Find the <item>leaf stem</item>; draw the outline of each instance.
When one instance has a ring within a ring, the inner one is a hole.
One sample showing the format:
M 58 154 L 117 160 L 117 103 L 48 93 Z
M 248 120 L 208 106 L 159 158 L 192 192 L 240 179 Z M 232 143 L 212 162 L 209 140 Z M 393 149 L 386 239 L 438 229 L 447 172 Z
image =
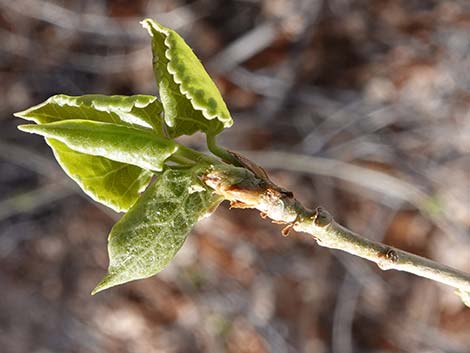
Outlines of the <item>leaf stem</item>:
M 177 158 L 189 160 L 196 164 L 200 163 L 204 163 L 212 165 L 218 165 L 223 163 L 221 161 L 211 156 L 201 152 L 194 150 L 183 145 L 178 144 L 178 149 L 175 154 L 173 154 L 171 158 L 175 157 Z
M 215 155 L 222 159 L 222 161 L 226 162 L 235 166 L 241 166 L 237 159 L 228 151 L 225 149 L 219 146 L 216 141 L 216 135 L 207 134 L 206 137 L 207 145 L 209 150 Z
M 442 283 L 458 289 L 463 292 L 470 292 L 470 274 L 460 271 L 433 261 L 384 244 L 367 239 L 337 223 L 327 211 L 319 207 L 314 210 L 305 209 L 289 192 L 278 190 L 246 169 L 226 165 L 222 167 L 215 168 L 203 178 L 205 183 L 227 199 L 231 201 L 232 207 L 251 208 L 258 209 L 264 215 L 279 223 L 284 223 L 288 226 L 283 230 L 283 234 L 287 234 L 290 229 L 312 235 L 319 245 L 328 248 L 341 250 L 374 262 L 383 270 L 393 269 L 410 273 Z
M 183 166 L 191 166 L 195 164 L 195 163 L 192 159 L 188 159 L 187 157 L 180 155 L 177 153 L 174 154 L 168 158 L 168 160 L 174 162 L 178 165 Z

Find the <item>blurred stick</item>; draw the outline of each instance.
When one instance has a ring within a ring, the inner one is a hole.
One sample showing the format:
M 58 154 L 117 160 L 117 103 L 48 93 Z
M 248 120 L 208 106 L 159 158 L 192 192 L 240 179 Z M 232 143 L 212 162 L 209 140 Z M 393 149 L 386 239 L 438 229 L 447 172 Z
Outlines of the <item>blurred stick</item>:
M 70 181 L 54 162 L 31 150 L 12 143 L 4 142 L 0 142 L 0 158 L 8 161 L 13 164 L 26 168 L 46 177 L 50 183 L 32 190 L 21 193 L 0 201 L 0 221 L 18 213 L 31 211 L 43 205 L 66 197 L 74 193 L 90 201 L 89 197 L 84 195 L 80 188 L 74 183 Z M 100 209 L 112 219 L 116 220 L 120 217 L 117 213 L 99 203 L 91 202 L 96 207 Z
M 349 163 L 329 158 L 317 157 L 277 151 L 241 151 L 240 153 L 255 161 L 262 162 L 264 168 L 280 168 L 293 171 L 304 172 L 333 177 L 359 185 L 364 188 L 391 197 L 408 202 L 419 209 L 423 209 L 430 197 L 424 192 L 420 190 L 411 184 L 390 175 Z
M 49 159 L 29 149 L 17 145 L 13 143 L 4 142 L 0 141 L 0 158 L 8 161 L 13 164 L 21 166 L 29 170 L 31 170 L 50 179 L 56 180 L 61 177 L 60 170 L 56 164 Z
M 105 73 L 110 74 L 133 70 L 137 71 L 148 64 L 146 60 L 143 60 L 148 49 L 146 48 L 140 48 L 124 54 L 101 55 L 93 54 L 86 54 L 78 52 L 73 52 L 66 49 L 53 46 L 38 46 L 34 41 L 27 37 L 4 30 L 0 30 L 0 40 L 2 43 L 1 51 L 31 59 L 31 52 L 32 50 L 40 55 L 47 55 L 52 62 L 57 64 L 62 60 L 67 57 L 71 66 L 78 70 L 93 73 Z M 128 67 L 131 60 L 134 64 L 132 68 Z
M 260 25 L 259 25 L 230 44 L 214 57 L 208 66 L 213 70 L 219 73 L 224 73 L 231 70 L 267 47 L 273 42 L 276 37 L 278 31 L 275 24 L 270 22 L 266 22 Z
M 75 193 L 73 190 L 65 187 L 61 184 L 51 183 L 33 190 L 22 193 L 0 201 L 0 221 L 1 221 L 13 215 L 29 212 L 38 208 L 43 205 L 52 203 Z
M 38 0 L 26 0 L 18 1 L 0 0 L 0 5 L 5 8 L 21 15 L 40 20 L 51 24 L 60 28 L 72 31 L 78 31 L 106 37 L 124 37 L 136 40 L 142 39 L 147 37 L 146 33 L 141 28 L 139 24 L 141 18 L 127 17 L 116 20 L 109 16 L 95 13 L 76 11 L 66 8 L 50 1 Z M 184 26 L 192 23 L 203 16 L 200 11 L 192 11 L 199 6 L 201 1 L 197 1 L 189 5 L 185 5 L 178 7 L 166 12 L 152 13 L 162 24 L 171 24 L 172 28 L 178 29 Z

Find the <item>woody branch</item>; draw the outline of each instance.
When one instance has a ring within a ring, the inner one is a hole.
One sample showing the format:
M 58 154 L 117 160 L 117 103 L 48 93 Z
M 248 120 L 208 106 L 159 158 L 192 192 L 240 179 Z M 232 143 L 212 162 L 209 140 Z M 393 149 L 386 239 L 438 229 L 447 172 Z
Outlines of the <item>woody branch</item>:
M 267 217 L 278 223 L 282 223 L 286 225 L 282 232 L 285 236 L 291 229 L 312 235 L 319 245 L 328 248 L 341 250 L 376 263 L 383 270 L 395 270 L 407 272 L 442 283 L 466 292 L 470 292 L 470 275 L 463 272 L 402 250 L 377 242 L 365 238 L 338 224 L 327 211 L 319 207 L 314 210 L 306 209 L 295 199 L 291 193 L 280 188 L 265 178 L 256 175 L 248 169 L 229 166 L 218 166 L 203 177 L 203 181 L 221 195 L 231 201 L 232 207 L 249 208 L 258 209 L 263 217 Z

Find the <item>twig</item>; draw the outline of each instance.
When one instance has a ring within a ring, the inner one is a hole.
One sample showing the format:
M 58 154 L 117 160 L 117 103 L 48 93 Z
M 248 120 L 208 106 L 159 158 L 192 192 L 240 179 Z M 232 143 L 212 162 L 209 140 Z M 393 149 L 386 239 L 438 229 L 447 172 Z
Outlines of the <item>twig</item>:
M 282 234 L 287 235 L 290 229 L 311 234 L 320 246 L 344 251 L 376 263 L 383 270 L 393 269 L 407 272 L 448 285 L 466 292 L 470 292 L 470 275 L 430 260 L 363 237 L 337 223 L 327 211 L 319 207 L 312 211 L 303 207 L 294 197 L 291 193 L 278 187 L 271 182 L 253 173 L 245 168 L 219 165 L 204 176 L 203 181 L 221 195 L 231 201 L 232 207 L 258 209 L 264 217 L 268 217 L 276 223 L 286 224 Z
M 431 195 L 410 183 L 397 177 L 372 169 L 335 159 L 276 151 L 241 151 L 241 153 L 256 162 L 262 162 L 264 167 L 268 168 L 283 169 L 305 173 L 312 173 L 318 175 L 322 175 L 343 180 L 349 183 L 361 186 L 361 188 L 350 188 L 351 192 L 355 192 L 363 196 L 369 196 L 368 190 L 395 199 L 405 201 L 411 204 L 439 228 L 444 231 L 447 236 L 455 238 L 459 233 L 452 226 L 452 217 L 446 207 L 439 209 L 437 213 L 434 207 L 436 199 Z

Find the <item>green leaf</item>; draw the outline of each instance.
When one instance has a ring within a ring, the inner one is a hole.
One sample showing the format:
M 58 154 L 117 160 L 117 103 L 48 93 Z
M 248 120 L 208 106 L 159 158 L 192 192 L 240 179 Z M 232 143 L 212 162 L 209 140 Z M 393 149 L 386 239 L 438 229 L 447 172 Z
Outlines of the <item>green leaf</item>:
M 230 127 L 233 123 L 232 119 L 224 101 L 218 89 L 192 50 L 176 32 L 157 23 L 147 18 L 142 23 L 152 37 L 152 44 L 154 60 L 154 70 L 160 96 L 164 109 L 164 118 L 171 136 L 189 135 L 197 131 L 202 131 L 211 135 L 217 134 L 225 127 Z
M 80 96 L 69 96 L 60 94 L 51 97 L 44 102 L 21 112 L 15 113 L 15 116 L 41 124 L 65 120 L 78 119 L 112 123 L 132 126 L 138 128 L 153 128 L 158 134 L 163 136 L 161 115 L 162 111 L 162 106 L 156 97 L 145 95 L 123 96 L 88 95 Z
M 108 273 L 94 290 L 93 294 L 116 285 L 139 279 L 146 278 L 154 275 L 164 268 L 173 258 L 181 247 L 191 229 L 201 218 L 214 210 L 223 199 L 214 193 L 198 180 L 198 174 L 204 170 L 200 167 L 184 170 L 166 170 L 157 181 L 147 189 L 136 203 L 113 228 L 109 236 L 108 249 L 110 260 Z
M 177 151 L 178 146 L 175 142 L 156 135 L 150 131 L 143 130 L 110 123 L 97 122 L 82 120 L 65 120 L 62 121 L 38 125 L 20 125 L 19 129 L 26 132 L 34 133 L 58 140 L 64 143 L 72 150 L 86 154 L 104 157 L 115 161 L 135 165 L 147 170 L 162 171 L 164 161 Z
M 163 136 L 162 123 L 162 117 L 161 117 L 163 109 L 162 105 L 155 96 L 145 95 L 124 96 L 120 95 L 107 96 L 103 95 L 85 95 L 78 98 L 78 102 L 82 104 L 91 106 L 100 111 L 117 114 L 122 121 L 132 124 L 147 127 L 152 127 L 158 134 Z
M 94 200 L 111 208 L 117 212 L 127 211 L 137 200 L 140 194 L 150 182 L 153 174 L 148 171 L 132 165 L 118 162 L 102 157 L 89 155 L 74 151 L 58 140 L 46 138 L 46 142 L 51 147 L 58 162 L 69 177 L 76 181 L 83 191 Z
M 80 118 L 92 121 L 105 122 L 146 129 L 153 127 L 158 135 L 163 136 L 162 125 L 162 104 L 153 96 L 144 95 L 124 96 L 86 95 L 77 97 L 64 95 L 55 95 L 42 103 L 22 112 L 16 113 L 16 116 L 41 124 Z M 58 162 L 66 173 L 93 199 L 109 207 L 118 212 L 127 211 L 137 199 L 141 191 L 149 184 L 152 173 L 138 167 L 114 161 L 103 157 L 84 154 L 73 150 L 60 141 L 52 139 L 46 139 Z
M 465 291 L 461 289 L 458 289 L 456 292 L 460 297 L 464 304 L 465 305 L 470 308 L 470 292 Z

